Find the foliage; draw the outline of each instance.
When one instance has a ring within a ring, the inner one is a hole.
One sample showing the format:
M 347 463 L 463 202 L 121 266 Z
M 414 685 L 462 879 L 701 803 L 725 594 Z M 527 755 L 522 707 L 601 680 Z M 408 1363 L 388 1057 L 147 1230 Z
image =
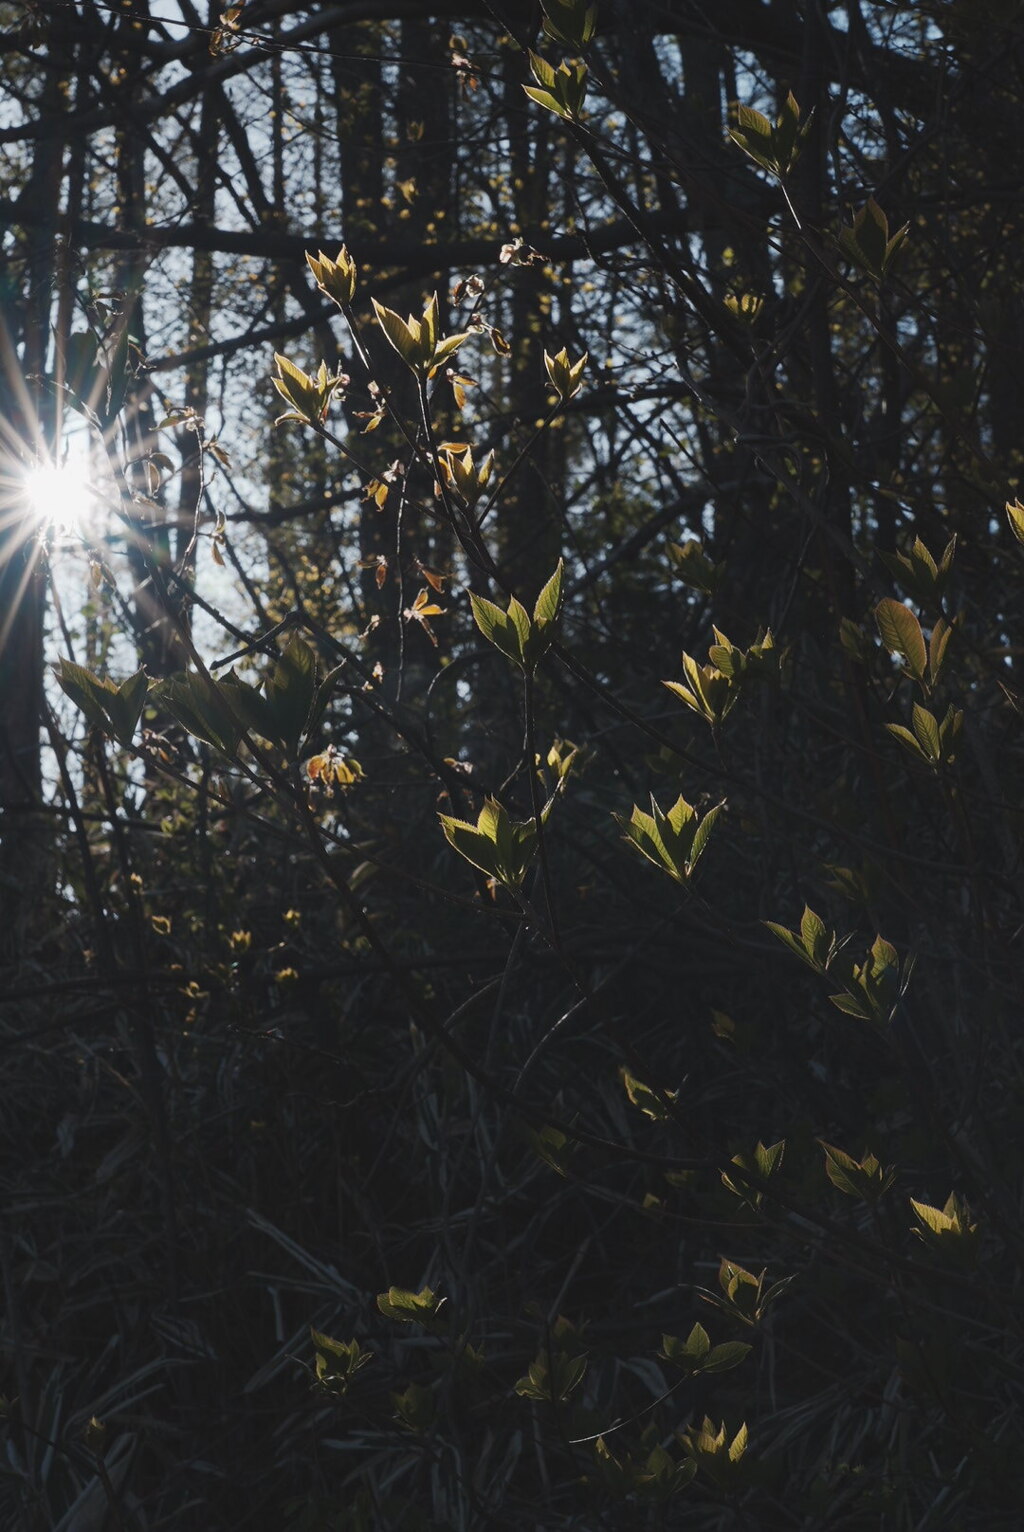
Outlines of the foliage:
M 50 583 L 52 683 L 37 693 L 36 796 L 4 765 L 4 836 L 20 802 L 26 827 L 0 868 L 13 915 L 4 953 L 4 1456 L 0 1521 L 17 1527 L 548 1528 L 984 1529 L 1017 1524 L 1024 1355 L 1019 1324 L 1021 807 L 1019 398 L 1006 352 L 1016 319 L 1017 204 L 986 189 L 1019 155 L 1015 100 L 991 49 L 1024 53 L 1024 31 L 1007 7 L 791 6 L 720 6 L 713 41 L 700 21 L 622 23 L 584 0 L 545 0 L 533 22 L 403 16 L 396 22 L 239 10 L 165 35 L 147 13 L 67 34 L 45 4 L 19 23 L 4 64 L 28 193 L 6 186 L 10 282 L 53 303 L 51 354 L 26 329 L 8 347 L 42 439 L 59 440 L 66 404 L 88 423 L 110 516 L 72 538 L 32 534 Z M 44 147 L 60 137 L 80 200 L 52 203 L 76 264 L 41 280 L 52 241 L 32 210 L 72 178 Z M 265 125 L 246 115 L 246 82 L 274 103 Z M 146 174 L 182 203 L 156 219 Z

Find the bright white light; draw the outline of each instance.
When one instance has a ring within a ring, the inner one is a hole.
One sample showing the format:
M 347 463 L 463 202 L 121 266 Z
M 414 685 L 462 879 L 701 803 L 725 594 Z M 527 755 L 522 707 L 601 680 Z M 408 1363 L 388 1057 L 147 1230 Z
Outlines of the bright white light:
M 93 503 L 93 499 L 83 472 L 75 465 L 40 464 L 25 473 L 25 494 L 32 512 L 40 521 L 58 531 L 71 534 L 81 532 L 89 518 Z

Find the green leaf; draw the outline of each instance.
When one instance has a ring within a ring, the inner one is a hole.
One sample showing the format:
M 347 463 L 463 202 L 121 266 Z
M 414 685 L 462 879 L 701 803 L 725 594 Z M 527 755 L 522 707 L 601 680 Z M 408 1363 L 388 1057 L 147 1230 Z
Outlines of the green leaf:
M 671 1115 L 667 1102 L 676 1100 L 679 1093 L 670 1091 L 659 1093 L 639 1079 L 625 1066 L 621 1066 L 619 1072 L 630 1103 L 653 1121 L 670 1121 Z
M 377 1295 L 376 1301 L 379 1312 L 385 1317 L 404 1323 L 425 1323 L 434 1319 L 444 1301 L 430 1287 L 425 1287 L 418 1293 L 392 1286 L 384 1293 Z
M 884 725 L 886 730 L 906 748 L 919 759 L 930 763 L 926 753 L 910 730 L 901 725 L 888 723 Z
M 339 1341 L 311 1327 L 311 1339 L 316 1353 L 315 1372 L 318 1384 L 327 1391 L 337 1396 L 343 1396 L 358 1372 L 372 1360 L 373 1354 L 363 1348 L 355 1338 L 347 1342 Z
M 875 1017 L 872 1007 L 864 1000 L 850 993 L 844 992 L 829 996 L 831 1003 L 836 1006 L 839 1010 L 860 1020 L 873 1021 Z
M 880 935 L 877 934 L 870 950 L 871 967 L 873 972 L 878 973 L 898 966 L 898 955 L 894 946 Z
M 455 850 L 474 866 L 512 889 L 518 888 L 523 882 L 536 849 L 536 827 L 533 821 L 513 822 L 501 803 L 489 797 L 480 812 L 476 825 L 442 814 L 439 818 L 446 837 Z
M 941 748 L 944 762 L 948 764 L 954 760 L 956 744 L 962 732 L 963 718 L 963 711 L 950 705 L 940 725 Z
M 755 1148 L 755 1163 L 758 1171 L 765 1180 L 770 1179 L 777 1171 L 783 1160 L 785 1148 L 785 1139 L 766 1148 L 760 1141 Z
M 863 1161 L 859 1162 L 839 1148 L 819 1139 L 825 1155 L 825 1167 L 828 1178 L 839 1191 L 869 1203 L 877 1201 L 891 1186 L 895 1178 L 895 1172 L 891 1167 L 884 1170 L 874 1155 L 866 1154 Z
M 440 340 L 438 335 L 439 313 L 438 299 L 436 291 L 426 304 L 422 317 L 418 319 L 411 315 L 405 319 L 376 300 L 372 300 L 376 318 L 388 341 L 407 365 L 422 378 L 432 377 L 437 370 L 462 344 L 469 336 L 469 330 Z
M 754 142 L 761 142 L 767 147 L 771 145 L 772 133 L 772 124 L 768 118 L 758 110 L 741 104 L 737 110 L 737 126 L 747 138 Z
M 938 568 L 935 561 L 927 547 L 919 536 L 915 536 L 911 552 L 911 559 L 913 564 L 918 567 L 920 573 L 922 569 L 933 584 L 937 581 L 939 574 Z
M 470 600 L 475 622 L 485 639 L 491 643 L 516 664 L 523 666 L 523 656 L 520 632 L 511 616 L 487 599 L 479 596 L 470 591 Z
M 274 359 L 280 374 L 272 379 L 275 388 L 288 405 L 292 405 L 300 417 L 307 420 L 315 420 L 318 416 L 318 396 L 315 384 L 311 377 L 296 366 L 284 355 L 276 353 Z
M 115 739 L 125 747 L 129 747 L 140 719 L 148 691 L 149 681 L 144 670 L 140 668 L 135 674 L 124 681 L 111 696 L 107 705 Z
M 706 557 L 701 543 L 696 539 L 690 539 L 682 544 L 669 543 L 669 556 L 680 577 L 689 587 L 707 595 L 713 595 L 719 586 L 725 567 L 723 563 L 715 564 Z
M 710 1338 L 702 1325 L 698 1321 L 693 1326 L 685 1343 L 670 1335 L 662 1335 L 662 1353 L 666 1359 L 690 1375 L 703 1370 L 707 1358 L 711 1352 Z
M 533 622 L 543 630 L 549 628 L 557 622 L 561 609 L 563 587 L 564 561 L 560 558 L 555 570 L 540 592 L 534 605 Z
M 472 332 L 464 331 L 447 336 L 436 345 L 430 360 L 430 377 L 434 374 L 462 345 L 470 336 Z
M 550 90 L 554 90 L 556 72 L 554 67 L 540 55 L 530 50 L 528 56 L 531 70 L 538 84 Z
M 586 48 L 592 40 L 596 25 L 597 9 L 595 4 L 587 4 L 585 0 L 542 0 L 543 30 L 551 40 L 567 48 L 578 50 Z
M 64 691 L 86 717 L 90 725 L 104 732 L 109 730 L 109 719 L 103 697 L 105 689 L 103 681 L 86 669 L 62 657 L 58 659 L 56 671 L 58 682 Z
M 831 936 L 824 922 L 810 907 L 805 905 L 800 927 L 800 936 L 805 951 L 814 964 L 824 968 L 831 944 Z
M 101 350 L 97 336 L 90 331 L 73 333 L 64 340 L 64 386 L 69 403 L 82 414 L 95 416 L 104 427 L 110 426 L 124 405 L 128 382 L 128 333 L 122 330 L 113 345 L 107 344 L 106 354 Z
M 934 687 L 939 677 L 953 629 L 952 625 L 940 616 L 934 625 L 928 647 L 929 660 L 928 667 L 929 680 Z
M 147 696 L 149 680 L 142 668 L 118 685 L 108 679 L 102 679 L 85 669 L 62 657 L 57 661 L 56 674 L 59 685 L 85 715 L 90 725 L 108 734 L 126 748 L 130 748 Z
M 800 143 L 809 130 L 813 114 L 801 125 L 799 118 L 800 109 L 791 91 L 774 126 L 760 111 L 742 105 L 738 107 L 735 125 L 729 132 L 729 137 L 756 163 L 782 180 L 786 177 L 798 158 Z
M 750 1344 L 738 1341 L 730 1341 L 715 1346 L 710 1350 L 699 1371 L 706 1374 L 724 1372 L 741 1364 L 753 1349 Z
M 653 864 L 682 884 L 688 881 L 703 851 L 722 805 L 716 806 L 698 823 L 695 809 L 680 795 L 667 814 L 663 813 L 652 793 L 650 814 L 634 805 L 629 822 L 615 816 L 630 843 Z
M 734 1155 L 730 1163 L 746 1174 L 736 1179 L 727 1172 L 722 1172 L 721 1179 L 726 1188 L 752 1208 L 760 1208 L 765 1194 L 763 1190 L 757 1183 L 770 1181 L 776 1173 L 782 1161 L 785 1148 L 785 1139 L 769 1147 L 758 1141 L 752 1157 L 745 1154 Z
M 435 353 L 438 341 L 439 307 L 437 294 L 435 290 L 425 307 L 421 323 L 421 330 L 424 348 L 432 358 Z
M 281 739 L 289 756 L 294 757 L 311 712 L 318 685 L 318 670 L 315 652 L 297 633 L 291 637 L 265 684 L 265 699 L 276 730 L 275 737 Z
M 710 1349 L 710 1340 L 703 1326 L 698 1321 L 692 1328 L 685 1347 L 686 1354 L 700 1362 L 708 1353 Z
M 836 950 L 835 933 L 829 930 L 809 906 L 804 907 L 799 934 L 777 923 L 765 920 L 766 927 L 798 957 L 817 973 L 824 975 Z
M 961 1267 L 970 1269 L 977 1259 L 978 1225 L 973 1221 L 967 1203 L 955 1193 L 951 1193 L 942 1209 L 911 1199 L 910 1204 L 918 1220 L 918 1227 L 912 1231 L 935 1253 Z
M 630 843 L 655 866 L 678 879 L 680 873 L 660 832 L 658 820 L 635 805 L 630 820 L 625 822 L 620 815 L 616 817 Z
M 922 683 L 925 679 L 927 667 L 927 653 L 920 624 L 916 616 L 905 605 L 890 598 L 885 598 L 877 606 L 875 612 L 876 621 L 882 641 L 890 651 L 903 656 L 914 679 Z
M 566 114 L 559 101 L 550 91 L 531 86 L 523 86 L 524 91 L 533 101 L 544 109 L 564 118 Z
M 64 343 L 65 370 L 64 383 L 70 404 L 83 414 L 95 416 L 104 427 L 110 427 L 124 405 L 128 383 L 128 332 L 123 327 L 112 344 L 109 338 L 103 350 L 93 332 L 77 332 L 67 337 Z
M 797 957 L 804 962 L 809 961 L 799 937 L 789 929 L 779 923 L 765 920 L 764 925 Z
M 307 252 L 306 260 L 319 288 L 342 309 L 350 305 L 354 297 L 357 279 L 357 271 L 355 263 L 344 244 L 340 249 L 335 260 L 329 259 L 321 250 L 316 258 Z
M 590 355 L 586 352 L 575 362 L 570 362 L 567 349 L 563 346 L 557 354 L 551 355 L 545 350 L 543 354 L 544 365 L 549 379 L 561 402 L 566 402 L 575 396 L 582 387 L 582 376 Z
M 689 653 L 683 652 L 681 658 L 684 674 L 705 712 L 709 710 L 710 687 L 713 681 L 713 674 L 710 667 L 704 667 Z M 717 670 L 714 674 L 720 674 Z
M 480 631 L 486 640 L 501 647 L 498 637 L 499 633 L 503 635 L 508 625 L 506 614 L 493 602 L 470 591 L 469 596 L 474 619 Z
M 531 622 L 528 612 L 514 595 L 510 599 L 507 615 L 515 630 L 521 662 L 525 661 L 531 634 Z
M 718 727 L 731 710 L 739 694 L 739 689 L 733 681 L 714 665 L 702 666 L 690 655 L 684 652 L 681 657 L 685 678 L 689 684 L 685 686 L 671 681 L 663 681 L 664 685 L 676 695 L 689 707 L 700 715 L 714 728 Z
M 861 1183 L 859 1177 L 861 1166 L 857 1161 L 840 1149 L 822 1141 L 822 1146 L 826 1159 L 825 1169 L 829 1179 L 837 1189 L 849 1195 L 857 1197 L 861 1197 Z
M 492 602 L 470 591 L 470 599 L 475 621 L 484 637 L 525 671 L 532 673 L 553 639 L 553 625 L 557 617 L 561 590 L 561 560 L 554 576 L 549 580 L 538 598 L 534 621 L 516 596 L 511 596 L 507 612 L 503 612 Z
M 274 712 L 266 700 L 255 687 L 241 680 L 230 670 L 219 680 L 220 693 L 226 700 L 246 731 L 269 743 L 283 745 L 283 738 L 278 728 Z
M 938 722 L 932 712 L 915 702 L 912 712 L 913 732 L 930 762 L 937 764 L 941 760 L 942 752 Z
M 933 1206 L 921 1203 L 911 1198 L 910 1203 L 915 1213 L 925 1227 L 933 1233 L 939 1235 L 948 1233 L 953 1227 L 953 1220 L 941 1210 Z
M 379 303 L 376 299 L 371 299 L 377 320 L 387 339 L 397 353 L 411 367 L 415 367 L 423 354 L 421 322 L 416 320 L 411 316 L 405 321 L 394 311 Z
M 700 1428 L 690 1426 L 682 1434 L 683 1445 L 692 1458 L 714 1483 L 725 1491 L 742 1483 L 740 1464 L 746 1450 L 748 1437 L 746 1424 L 742 1425 L 730 1444 L 724 1422 L 717 1432 L 712 1421 L 706 1415 Z
M 524 92 L 538 104 L 566 120 L 574 121 L 578 120 L 586 96 L 587 66 L 581 61 L 564 61 L 555 69 L 539 55 L 531 51 L 529 55 L 530 64 L 537 86 L 523 86 Z
M 709 660 L 721 673 L 730 679 L 736 679 L 742 674 L 743 652 L 738 650 L 732 645 L 715 644 L 709 648 Z
M 887 216 L 871 196 L 865 205 L 855 217 L 852 227 L 842 229 L 839 238 L 840 246 L 852 261 L 880 281 L 887 271 L 908 235 L 910 224 L 905 224 L 891 235 Z
M 713 1347 L 703 1324 L 695 1324 L 685 1342 L 679 1341 L 678 1336 L 661 1336 L 661 1355 L 688 1376 L 695 1377 L 700 1373 L 726 1373 L 745 1359 L 753 1348 L 744 1341 L 728 1341 Z
M 534 607 L 533 618 L 523 642 L 523 653 L 528 667 L 535 668 L 553 641 L 555 628 L 561 613 L 564 567 L 564 561 L 559 559 L 556 569 L 538 594 Z
M 465 821 L 441 813 L 439 817 L 444 834 L 453 848 L 466 860 L 490 877 L 497 877 L 499 861 L 497 849 L 490 837 L 475 826 Z
M 688 872 L 692 873 L 705 849 L 712 830 L 725 804 L 718 804 L 708 810 L 700 821 L 694 833 L 688 860 Z
M 1007 502 L 1005 507 L 1012 533 L 1019 543 L 1024 544 L 1024 507 L 1018 498 L 1012 502 Z
M 191 673 L 181 673 L 154 684 L 153 697 L 188 733 L 210 745 L 230 759 L 236 754 L 242 736 L 243 724 L 235 714 L 228 699 L 216 682 Z
M 516 1395 L 538 1402 L 558 1404 L 564 1402 L 583 1380 L 587 1367 L 587 1358 L 581 1355 L 570 1356 L 564 1352 L 542 1353 L 530 1364 L 527 1374 L 514 1384 Z
M 497 853 L 499 870 L 506 875 L 515 864 L 517 839 L 509 816 L 502 805 L 494 798 L 486 798 L 478 819 L 478 827 L 493 843 Z
M 315 1349 L 342 1360 L 349 1356 L 351 1343 L 337 1341 L 311 1327 L 310 1334 Z

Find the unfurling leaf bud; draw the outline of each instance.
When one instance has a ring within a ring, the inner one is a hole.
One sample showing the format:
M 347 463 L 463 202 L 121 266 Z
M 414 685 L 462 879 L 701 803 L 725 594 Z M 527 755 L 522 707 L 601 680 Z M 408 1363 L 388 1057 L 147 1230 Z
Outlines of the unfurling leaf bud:
M 566 402 L 577 394 L 582 386 L 582 374 L 588 359 L 587 352 L 575 363 L 570 363 L 566 348 L 564 347 L 554 357 L 544 351 L 544 362 L 549 378 L 561 401 Z
M 316 259 L 307 253 L 306 259 L 319 288 L 342 309 L 351 304 L 354 296 L 357 278 L 357 267 L 344 244 L 333 261 L 320 252 Z

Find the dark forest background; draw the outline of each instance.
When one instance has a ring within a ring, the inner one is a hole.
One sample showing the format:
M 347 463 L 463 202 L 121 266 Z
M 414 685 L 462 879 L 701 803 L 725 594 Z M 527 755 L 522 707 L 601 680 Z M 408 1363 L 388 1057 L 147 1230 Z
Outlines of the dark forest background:
M 3 1282 L 0 1524 L 28 1532 L 669 1528 L 937 1532 L 1020 1527 L 1024 1483 L 1024 1188 L 1022 587 L 1024 392 L 1024 10 L 1018 0 L 582 0 L 196 5 L 190 0 L 0 3 L 0 903 L 0 1273 Z M 64 458 L 91 498 L 83 519 L 31 503 L 25 472 Z

